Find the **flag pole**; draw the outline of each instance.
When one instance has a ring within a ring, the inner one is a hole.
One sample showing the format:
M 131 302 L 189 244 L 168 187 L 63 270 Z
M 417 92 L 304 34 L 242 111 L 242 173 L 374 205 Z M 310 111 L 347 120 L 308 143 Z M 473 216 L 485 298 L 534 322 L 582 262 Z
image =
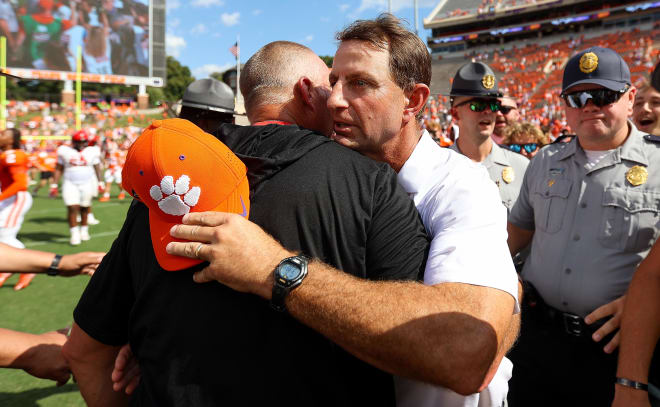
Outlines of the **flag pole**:
M 77 46 L 76 71 L 76 104 L 75 109 L 76 115 L 75 126 L 76 130 L 81 130 L 81 115 L 82 111 L 81 106 L 81 90 L 82 68 L 82 50 L 81 46 Z
M 6 77 L 1 75 L 0 80 L 0 130 L 6 130 Z M 5 73 L 6 65 L 6 37 L 1 35 L 0 40 L 0 69 Z

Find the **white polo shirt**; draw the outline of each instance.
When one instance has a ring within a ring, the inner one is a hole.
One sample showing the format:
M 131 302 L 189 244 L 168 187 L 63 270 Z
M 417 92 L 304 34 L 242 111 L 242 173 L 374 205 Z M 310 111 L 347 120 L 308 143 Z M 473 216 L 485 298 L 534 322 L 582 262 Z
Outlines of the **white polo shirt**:
M 502 204 L 497 187 L 490 178 L 484 167 L 453 151 L 439 147 L 425 130 L 420 140 L 398 175 L 399 183 L 414 201 L 428 234 L 432 239 L 424 275 L 424 284 L 431 285 L 447 282 L 457 282 L 500 289 L 510 294 L 515 300 L 515 313 L 521 311 L 517 300 L 518 280 L 508 248 L 506 227 L 507 211 Z M 477 406 L 501 406 L 508 392 L 508 384 L 512 371 L 512 363 L 504 357 L 494 378 L 486 389 L 480 393 L 467 396 L 463 396 L 448 389 L 399 377 L 395 378 L 397 402 L 398 407 Z

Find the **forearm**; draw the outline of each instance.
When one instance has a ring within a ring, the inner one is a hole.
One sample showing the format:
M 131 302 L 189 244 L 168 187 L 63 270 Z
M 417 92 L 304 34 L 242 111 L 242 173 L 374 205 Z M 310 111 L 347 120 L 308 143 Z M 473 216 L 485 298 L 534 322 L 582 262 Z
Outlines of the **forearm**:
M 11 272 L 34 273 L 45 272 L 51 264 L 54 257 L 53 253 L 24 249 L 19 249 L 0 243 L 0 251 L 3 260 L 0 263 L 0 272 Z
M 4 329 L 0 328 L 0 367 L 9 368 L 14 368 L 23 369 L 27 367 L 24 362 L 26 360 L 19 357 L 34 345 L 36 335 Z
M 640 268 L 635 275 L 627 293 L 621 327 L 621 340 L 618 364 L 617 375 L 632 380 L 647 383 L 649 368 L 654 349 L 660 337 L 660 273 Z
M 78 325 L 74 323 L 69 341 L 64 346 L 63 353 L 78 384 L 82 395 L 87 405 L 93 407 L 128 405 L 129 397 L 122 393 L 113 391 L 111 376 L 116 356 L 120 348 L 104 345 L 89 337 Z
M 363 360 L 389 372 L 446 387 L 463 394 L 469 394 L 478 391 L 495 359 L 513 311 L 513 299 L 507 294 L 494 289 L 450 283 L 428 286 L 414 282 L 377 282 L 358 279 L 314 261 L 310 266 L 310 273 L 301 286 L 292 292 L 286 306 L 292 315 Z M 506 305 L 494 312 L 493 307 L 496 301 L 490 301 L 491 297 L 501 295 Z
M 531 242 L 534 234 L 534 230 L 529 230 L 518 227 L 507 221 L 507 229 L 508 237 L 507 242 L 511 255 L 513 256 L 529 245 Z

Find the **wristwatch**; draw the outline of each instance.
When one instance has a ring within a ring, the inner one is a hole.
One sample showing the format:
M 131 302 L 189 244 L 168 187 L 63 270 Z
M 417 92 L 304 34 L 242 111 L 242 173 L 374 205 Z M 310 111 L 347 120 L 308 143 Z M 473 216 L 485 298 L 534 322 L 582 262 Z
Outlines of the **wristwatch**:
M 302 255 L 284 258 L 274 270 L 274 281 L 271 300 L 270 303 L 271 307 L 278 311 L 283 312 L 286 310 L 285 303 L 285 299 L 289 292 L 298 287 L 306 276 L 309 259 Z
M 53 258 L 52 262 L 47 271 L 47 275 L 50 276 L 57 276 L 59 273 L 59 265 L 63 255 L 55 254 L 54 258 Z

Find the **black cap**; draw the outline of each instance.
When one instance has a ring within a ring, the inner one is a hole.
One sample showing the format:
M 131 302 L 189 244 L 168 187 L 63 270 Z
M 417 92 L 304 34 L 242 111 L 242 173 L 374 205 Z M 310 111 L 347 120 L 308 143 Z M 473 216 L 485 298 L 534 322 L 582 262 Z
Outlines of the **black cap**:
M 492 69 L 486 64 L 479 62 L 470 62 L 460 67 L 454 77 L 451 90 L 449 96 L 453 97 L 460 96 L 466 96 L 489 97 L 496 98 L 502 96 L 498 89 L 497 79 Z
M 182 106 L 186 106 L 204 110 L 210 110 L 222 113 L 234 114 L 234 94 L 232 90 L 229 86 L 222 82 L 212 78 L 206 78 L 191 83 L 186 89 L 182 101 Z
M 631 85 L 631 77 L 629 67 L 620 55 L 613 50 L 608 48 L 598 47 L 592 47 L 578 53 L 569 59 L 564 69 L 562 88 L 562 94 L 568 89 L 576 85 L 583 84 L 596 84 L 615 91 L 622 91 L 627 85 Z
M 654 69 L 652 74 L 651 77 L 651 86 L 656 90 L 660 92 L 660 62 L 659 62 Z

